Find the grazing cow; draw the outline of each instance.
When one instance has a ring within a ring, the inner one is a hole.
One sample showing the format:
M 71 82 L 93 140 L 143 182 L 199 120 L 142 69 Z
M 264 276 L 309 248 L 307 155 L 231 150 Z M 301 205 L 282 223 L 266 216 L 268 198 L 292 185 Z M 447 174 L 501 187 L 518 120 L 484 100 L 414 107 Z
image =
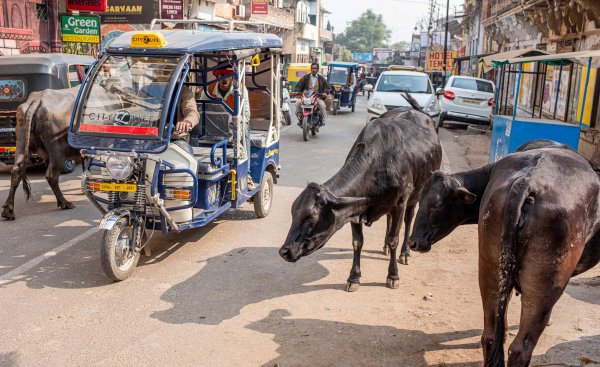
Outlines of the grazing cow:
M 351 221 L 354 253 L 352 269 L 346 286 L 347 291 L 358 291 L 360 280 L 360 256 L 363 244 L 363 223 L 369 226 L 383 215 L 387 215 L 387 229 L 385 244 L 390 250 L 390 260 L 386 285 L 390 288 L 397 288 L 399 279 L 396 258 L 400 227 L 404 218 L 405 233 L 402 249 L 404 255 L 408 253 L 407 241 L 419 191 L 432 172 L 440 167 L 442 154 L 441 147 L 432 119 L 421 111 L 415 100 L 407 94 L 407 99 L 416 110 L 400 109 L 392 110 L 365 127 L 354 144 L 342 168 L 324 184 L 310 183 L 294 202 L 292 208 L 292 224 L 285 243 L 279 251 L 281 257 L 287 261 L 294 262 L 303 256 L 309 255 L 325 245 L 332 235 L 347 223 Z
M 508 302 L 513 288 L 523 296 L 519 331 L 509 349 L 508 366 L 528 366 L 535 346 L 546 325 L 553 307 L 560 297 L 570 278 L 595 266 L 600 260 L 600 208 L 599 204 L 600 180 L 587 161 L 570 149 L 552 147 L 529 150 L 510 155 L 495 163 L 473 171 L 451 177 L 436 173 L 422 193 L 420 212 L 415 223 L 415 232 L 422 231 L 418 226 L 435 227 L 440 215 L 444 214 L 452 223 L 439 231 L 422 232 L 410 245 L 416 251 L 428 251 L 433 243 L 449 233 L 462 222 L 479 222 L 479 282 L 484 311 L 484 329 L 482 341 L 486 366 L 504 366 L 505 321 Z M 424 214 L 427 208 L 434 210 L 429 218 Z M 436 190 L 445 187 L 444 192 L 424 191 L 428 189 Z M 463 219 L 453 218 L 455 213 Z M 453 206 L 452 201 L 459 203 Z
M 66 158 L 72 159 L 81 157 L 78 152 L 70 148 L 67 139 L 68 129 L 78 89 L 77 88 L 58 90 L 46 90 L 39 92 L 32 92 L 26 101 L 17 108 L 17 121 L 16 128 L 17 142 L 14 165 L 12 169 L 11 184 L 8 197 L 3 207 L 2 217 L 8 220 L 14 220 L 14 196 L 21 179 L 27 200 L 31 195 L 31 189 L 26 176 L 26 163 L 30 149 L 47 162 L 46 179 L 57 199 L 57 206 L 63 209 L 70 209 L 75 206 L 65 199 L 59 187 L 59 177 Z

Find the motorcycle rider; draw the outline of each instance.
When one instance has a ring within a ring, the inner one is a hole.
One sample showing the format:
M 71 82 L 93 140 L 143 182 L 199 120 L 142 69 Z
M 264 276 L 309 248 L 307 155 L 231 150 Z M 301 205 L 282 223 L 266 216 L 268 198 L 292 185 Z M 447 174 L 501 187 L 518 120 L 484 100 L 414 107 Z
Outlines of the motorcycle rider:
M 326 79 L 318 73 L 320 66 L 317 62 L 311 64 L 311 73 L 302 77 L 295 87 L 295 93 L 301 93 L 306 90 L 313 90 L 314 92 L 319 94 L 318 104 L 321 123 L 320 126 L 325 126 L 327 116 L 325 103 L 323 99 L 330 93 L 330 87 Z M 302 100 L 299 98 L 295 105 L 297 114 L 302 111 Z

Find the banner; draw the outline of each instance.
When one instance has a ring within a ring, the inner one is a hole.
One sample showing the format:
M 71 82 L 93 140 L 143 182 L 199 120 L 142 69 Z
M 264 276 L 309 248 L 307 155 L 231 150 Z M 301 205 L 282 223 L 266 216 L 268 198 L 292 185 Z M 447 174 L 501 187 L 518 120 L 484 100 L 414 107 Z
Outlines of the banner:
M 353 53 L 353 61 L 358 62 L 372 62 L 373 60 L 373 54 L 371 53 Z
M 106 11 L 107 7 L 107 0 L 66 0 L 66 9 L 70 11 L 98 12 L 102 12 Z
M 372 62 L 376 64 L 391 64 L 393 61 L 393 51 L 392 49 L 382 48 L 374 48 L 373 51 L 373 55 Z
M 62 42 L 100 43 L 100 24 L 98 16 L 85 16 L 61 15 L 61 26 Z
M 444 62 L 444 51 L 428 51 L 427 66 L 427 70 L 431 70 L 442 71 Z M 458 54 L 456 51 L 448 51 L 446 61 L 447 64 L 446 71 L 449 72 L 453 69 L 454 59 L 457 58 Z
M 107 11 L 100 16 L 103 24 L 111 23 L 116 24 L 150 24 L 153 19 L 159 17 L 159 0 L 137 0 L 133 6 L 131 0 L 107 0 Z
M 252 0 L 252 6 L 251 11 L 252 9 L 252 14 L 267 15 L 268 13 L 268 0 Z

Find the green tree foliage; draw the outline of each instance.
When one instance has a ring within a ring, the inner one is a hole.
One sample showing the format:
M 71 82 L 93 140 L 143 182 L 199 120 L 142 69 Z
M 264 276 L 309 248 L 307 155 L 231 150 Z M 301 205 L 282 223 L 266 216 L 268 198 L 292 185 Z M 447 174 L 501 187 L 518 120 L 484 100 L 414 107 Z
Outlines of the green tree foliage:
M 354 20 L 348 23 L 344 32 L 336 36 L 336 43 L 344 46 L 352 52 L 372 52 L 372 48 L 377 48 L 386 47 L 386 41 L 390 38 L 391 32 L 384 23 L 382 15 L 374 13 L 370 8 Z
M 348 62 L 352 62 L 353 60 L 353 56 L 351 51 L 345 47 L 343 46 L 337 46 L 335 55 L 334 56 L 334 60 L 337 61 Z

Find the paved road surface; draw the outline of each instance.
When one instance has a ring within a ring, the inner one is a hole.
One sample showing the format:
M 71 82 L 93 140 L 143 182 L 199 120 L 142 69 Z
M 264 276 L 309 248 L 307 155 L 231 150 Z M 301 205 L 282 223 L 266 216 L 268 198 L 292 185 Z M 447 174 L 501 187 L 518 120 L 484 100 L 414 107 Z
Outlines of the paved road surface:
M 286 127 L 281 140 L 282 170 L 271 216 L 257 220 L 250 208 L 228 213 L 208 227 L 181 234 L 155 235 L 152 240 L 152 257 L 143 257 L 131 279 L 114 284 L 103 275 L 99 262 L 100 233 L 95 230 L 100 215 L 80 195 L 78 172 L 62 178 L 61 188 L 76 205 L 74 210 L 58 211 L 42 172 L 30 173 L 34 199 L 26 204 L 20 190 L 16 206 L 17 221 L 0 223 L 0 366 L 140 366 L 404 366 L 480 366 L 481 355 L 478 345 L 482 322 L 476 272 L 476 226 L 462 227 L 427 255 L 413 255 L 411 265 L 400 267 L 401 285 L 397 291 L 384 288 L 388 260 L 380 253 L 386 227 L 380 221 L 365 231 L 362 288 L 354 294 L 342 292 L 352 260 L 349 228 L 339 231 L 325 248 L 295 264 L 286 263 L 276 254 L 289 229 L 291 203 L 308 181 L 323 182 L 340 167 L 356 136 L 364 126 L 366 97 L 360 97 L 357 112 L 330 116 L 328 124 L 316 138 L 304 143 L 298 126 Z M 545 333 L 535 354 L 534 365 L 578 365 L 582 356 L 600 362 L 600 285 L 598 268 L 574 281 L 555 310 L 552 326 Z M 486 162 L 486 137 L 467 135 L 463 130 L 440 130 L 447 158 L 445 170 L 472 168 Z M 0 177 L 0 199 L 5 198 L 10 177 L 4 173 Z M 513 330 L 518 318 L 517 305 L 512 305 L 509 320 Z

